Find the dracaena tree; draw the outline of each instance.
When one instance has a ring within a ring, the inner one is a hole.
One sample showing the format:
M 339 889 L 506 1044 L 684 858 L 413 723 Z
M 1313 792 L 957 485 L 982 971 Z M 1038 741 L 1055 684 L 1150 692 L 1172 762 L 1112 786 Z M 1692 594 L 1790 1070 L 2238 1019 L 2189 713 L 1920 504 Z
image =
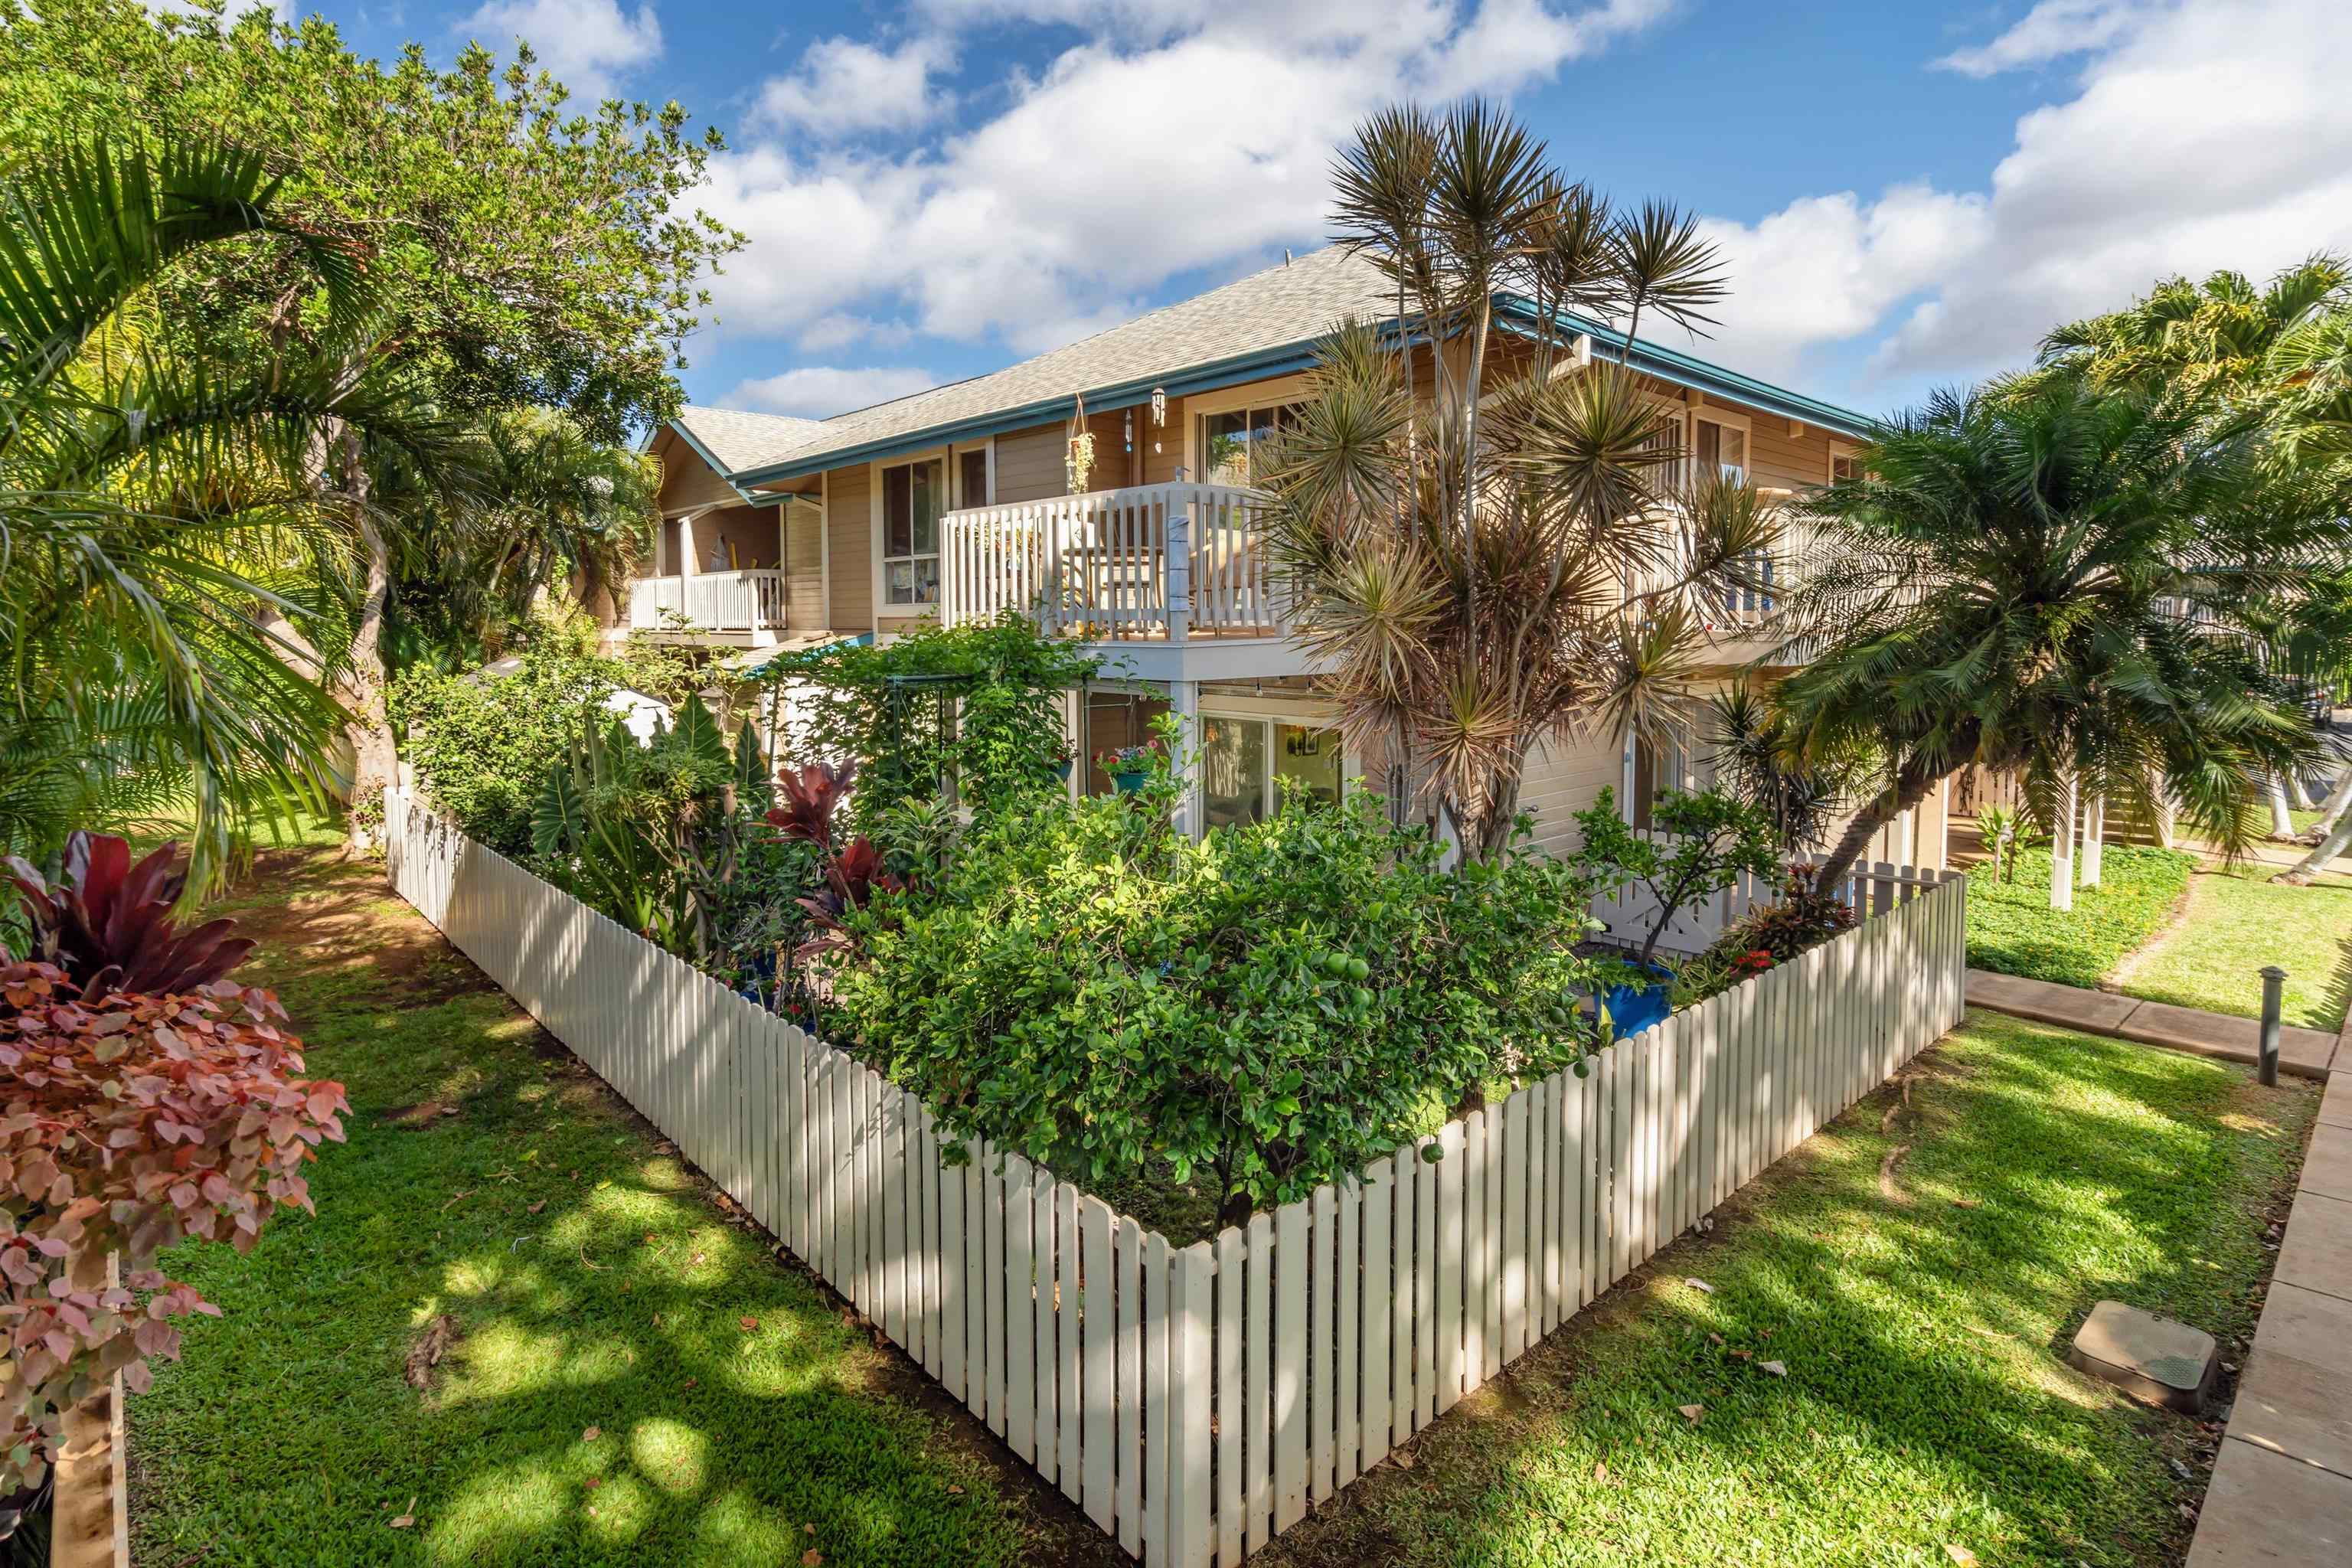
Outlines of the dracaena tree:
M 31 939 L 22 959 L 0 945 L 0 1501 L 38 1484 L 61 1448 L 66 1414 L 118 1373 L 134 1393 L 150 1386 L 150 1361 L 180 1355 L 179 1319 L 219 1310 L 154 1266 L 157 1253 L 188 1237 L 250 1249 L 275 1211 L 312 1206 L 303 1172 L 321 1141 L 340 1141 L 348 1107 L 341 1084 L 307 1079 L 300 1047 L 274 996 L 227 977 L 252 945 L 219 921 L 184 931 L 167 913 L 184 879 L 173 845 L 133 865 L 123 839 L 74 834 L 56 883 L 20 860 L 13 868 Z M 0 1537 L 17 1521 L 0 1507 Z
M 1662 202 L 1622 210 L 1549 168 L 1544 145 L 1496 107 L 1472 100 L 1439 116 L 1401 107 L 1367 121 L 1337 162 L 1337 237 L 1378 265 L 1396 290 L 1397 326 L 1345 325 L 1322 344 L 1304 406 L 1275 460 L 1266 527 L 1270 552 L 1297 586 L 1298 638 L 1333 666 L 1326 680 L 1351 740 L 1402 762 L 1430 814 L 1449 813 L 1475 855 L 1498 855 L 1509 842 L 1527 753 L 1549 739 L 1676 731 L 1686 722 L 1711 603 L 1748 584 L 1779 532 L 1775 514 L 1753 487 L 1724 474 L 1692 475 L 1651 390 L 1626 360 L 1644 317 L 1697 331 L 1725 289 L 1717 258 L 1687 216 Z M 1622 323 L 1619 353 L 1570 360 L 1567 345 L 1586 323 Z M 1508 310 L 1535 321 L 1536 347 L 1499 351 L 1497 323 Z
M 2278 611 L 2342 578 L 2347 542 L 2327 498 L 2278 479 L 2263 462 L 2252 416 L 2196 398 L 2104 388 L 2077 374 L 1939 395 L 1874 431 L 1858 454 L 1862 474 L 1829 486 L 1801 503 L 1816 542 L 1782 600 L 1789 643 L 1811 645 L 1812 661 L 1778 688 L 1781 734 L 1796 759 L 1851 756 L 1859 746 L 1877 759 L 1863 804 L 1822 868 L 1825 885 L 1843 875 L 1876 831 L 1969 763 L 2023 771 L 2044 799 L 2072 784 L 2152 813 L 2160 789 L 2200 835 L 2234 852 L 2256 837 L 2262 778 L 2300 768 L 2312 757 L 2312 732 L 2276 669 L 2292 627 Z

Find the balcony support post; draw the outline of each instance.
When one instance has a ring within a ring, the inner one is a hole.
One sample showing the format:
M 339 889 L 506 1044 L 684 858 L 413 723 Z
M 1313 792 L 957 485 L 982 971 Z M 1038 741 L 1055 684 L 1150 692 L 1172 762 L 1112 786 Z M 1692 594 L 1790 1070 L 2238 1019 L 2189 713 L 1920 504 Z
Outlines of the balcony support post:
M 1178 833 L 1197 839 L 1203 817 L 1200 806 L 1200 757 L 1199 689 L 1198 682 L 1176 680 L 1168 682 L 1171 710 L 1181 725 L 1181 739 L 1172 760 L 1180 790 L 1172 825 Z
M 1189 637 L 1192 605 L 1192 521 L 1190 500 L 1179 500 L 1172 492 L 1165 506 L 1164 537 L 1165 555 L 1163 576 L 1166 598 L 1165 616 L 1170 641 L 1179 643 Z

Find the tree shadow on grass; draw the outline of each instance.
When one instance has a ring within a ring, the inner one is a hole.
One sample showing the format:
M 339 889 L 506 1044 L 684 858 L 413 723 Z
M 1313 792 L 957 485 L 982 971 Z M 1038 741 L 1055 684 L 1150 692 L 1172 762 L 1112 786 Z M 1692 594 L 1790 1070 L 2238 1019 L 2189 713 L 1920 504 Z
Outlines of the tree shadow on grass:
M 228 900 L 266 940 L 253 979 L 279 987 L 309 1047 L 312 1072 L 346 1079 L 353 1104 L 348 1146 L 329 1146 L 312 1171 L 319 1217 L 282 1216 L 251 1255 L 184 1247 L 171 1263 L 228 1312 L 190 1331 L 187 1359 L 131 1405 L 140 1561 L 793 1563 L 814 1551 L 828 1564 L 1104 1563 L 1118 1553 L 966 1416 L 909 1393 L 904 1366 L 709 1189 L 656 1133 L 383 890 L 375 870 L 315 850 L 267 871 L 280 880 Z M 445 1317 L 457 1337 L 416 1388 L 404 1375 L 418 1339 Z
M 1880 1131 L 1892 1090 L 1871 1097 L 1719 1212 L 1714 1238 L 1682 1241 L 1517 1366 L 1496 1394 L 1475 1396 L 1415 1440 L 1412 1468 L 1385 1467 L 1273 1547 L 1267 1563 L 1923 1563 L 1960 1545 L 1989 1562 L 2137 1563 L 2178 1556 L 2189 1528 L 2178 1507 L 2195 1499 L 2165 1461 L 2197 1458 L 2194 1424 L 2137 1408 L 2063 1364 L 2063 1346 L 2095 1300 L 2112 1295 L 2230 1336 L 2250 1333 L 2263 1269 L 2258 1205 L 2285 1181 L 2315 1099 L 2306 1086 L 2260 1092 L 2231 1068 L 2027 1026 L 1986 1022 L 1915 1063 L 1914 1109 Z M 1895 1201 L 1880 1193 L 1880 1164 L 1899 1143 Z

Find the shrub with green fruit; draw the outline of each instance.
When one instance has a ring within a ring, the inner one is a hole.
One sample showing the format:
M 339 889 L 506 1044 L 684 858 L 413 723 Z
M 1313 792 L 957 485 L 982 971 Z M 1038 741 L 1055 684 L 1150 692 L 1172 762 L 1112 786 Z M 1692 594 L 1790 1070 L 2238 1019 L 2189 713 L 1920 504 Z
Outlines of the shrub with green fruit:
M 984 1137 L 1076 1181 L 1128 1191 L 1166 1177 L 1211 1197 L 1225 1221 L 1295 1198 L 1433 1130 L 1488 1084 L 1556 1070 L 1590 1047 L 1592 1026 L 1578 1006 L 1591 965 L 1576 952 L 1591 888 L 1564 865 L 1525 852 L 1446 873 L 1426 832 L 1389 826 L 1375 798 L 1357 794 L 1337 807 L 1295 796 L 1272 820 L 1189 840 L 1169 829 L 1170 794 L 1052 802 L 974 826 L 939 887 L 847 914 L 829 1026 L 837 1039 L 922 1096 L 951 1138 Z

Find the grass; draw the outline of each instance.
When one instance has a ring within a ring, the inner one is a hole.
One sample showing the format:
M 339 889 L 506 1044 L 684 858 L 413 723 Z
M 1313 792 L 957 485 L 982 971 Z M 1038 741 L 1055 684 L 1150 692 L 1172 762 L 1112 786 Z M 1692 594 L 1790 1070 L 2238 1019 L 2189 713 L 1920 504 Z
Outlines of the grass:
M 1883 1090 L 1727 1205 L 1712 1237 L 1686 1240 L 1412 1444 L 1411 1468 L 1385 1465 L 1253 1563 L 1275 1568 L 1668 1563 L 1947 1564 L 1959 1547 L 1984 1563 L 2116 1564 L 2178 1561 L 2212 1438 L 2190 1421 L 2145 1410 L 2064 1365 L 2062 1347 L 2095 1301 L 2114 1296 L 2215 1331 L 2232 1360 L 2257 1316 L 2263 1215 L 2284 1202 L 2318 1096 L 2313 1085 L 2259 1089 L 2242 1071 L 2211 1062 L 1979 1014 L 1916 1064 L 1908 1106 Z
M 2121 979 L 2124 994 L 2224 1014 L 2259 1017 L 2263 989 L 2257 970 L 2274 963 L 2287 972 L 2283 1018 L 2289 1025 L 2330 1031 L 2342 1028 L 2352 987 L 2352 877 L 2330 873 L 2300 889 L 2275 882 L 2280 868 L 2252 864 L 2200 872 L 2192 881 L 2184 919 L 2137 958 Z
M 2185 852 L 2111 845 L 2105 849 L 2102 882 L 2097 889 L 2076 889 L 2074 910 L 2062 912 L 2048 908 L 2052 858 L 2046 846 L 2020 851 L 2014 881 L 1994 879 L 1986 867 L 1971 877 L 1968 902 L 1968 956 L 1972 967 L 2084 988 L 2095 987 L 2164 925 L 2188 885 L 2197 859 Z
M 278 1218 L 253 1254 L 184 1247 L 168 1263 L 226 1310 L 188 1332 L 185 1358 L 131 1405 L 134 1549 L 142 1563 L 794 1563 L 812 1552 L 832 1565 L 1115 1561 L 1083 1527 L 1045 1514 L 1039 1483 L 998 1468 L 986 1446 L 739 1218 L 720 1210 L 701 1178 L 383 888 L 379 873 L 314 847 L 265 856 L 261 875 L 225 903 L 267 939 L 247 976 L 278 990 L 308 1043 L 310 1071 L 349 1085 L 349 1139 L 311 1167 L 318 1215 Z M 437 1322 L 455 1331 L 445 1358 L 412 1384 L 404 1373 Z

